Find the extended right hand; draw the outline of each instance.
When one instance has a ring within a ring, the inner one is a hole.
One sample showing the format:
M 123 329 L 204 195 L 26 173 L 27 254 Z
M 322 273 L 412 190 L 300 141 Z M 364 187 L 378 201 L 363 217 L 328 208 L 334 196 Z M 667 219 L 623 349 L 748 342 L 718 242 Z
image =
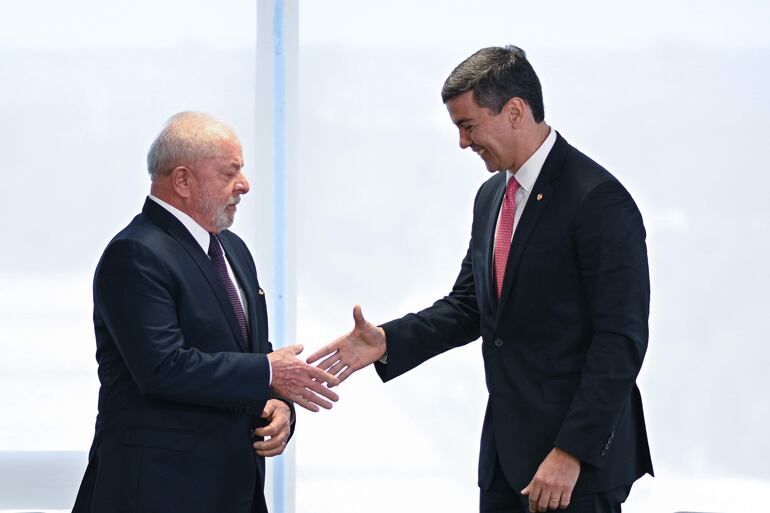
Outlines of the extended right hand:
M 336 402 L 339 398 L 337 394 L 324 385 L 335 386 L 339 384 L 339 380 L 332 375 L 316 367 L 307 364 L 296 357 L 304 348 L 298 344 L 285 347 L 268 354 L 268 358 L 272 369 L 272 382 L 271 387 L 276 394 L 283 398 L 291 401 L 313 412 L 319 412 L 319 406 L 329 410 L 333 407 L 330 401 Z
M 308 363 L 313 363 L 325 357 L 323 361 L 317 364 L 317 368 L 325 370 L 338 378 L 340 383 L 357 371 L 380 359 L 385 355 L 387 348 L 386 332 L 382 328 L 374 325 L 364 319 L 360 305 L 356 305 L 353 310 L 354 324 L 353 330 L 347 334 L 340 337 L 315 352 L 307 359 Z

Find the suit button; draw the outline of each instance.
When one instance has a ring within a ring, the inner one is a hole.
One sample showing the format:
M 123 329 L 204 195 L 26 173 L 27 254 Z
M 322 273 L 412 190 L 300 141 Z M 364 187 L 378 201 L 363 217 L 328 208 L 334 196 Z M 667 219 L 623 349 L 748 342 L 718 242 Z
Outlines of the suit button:
M 503 340 L 499 339 L 495 339 L 493 343 L 495 347 L 499 347 L 503 346 L 504 343 Z

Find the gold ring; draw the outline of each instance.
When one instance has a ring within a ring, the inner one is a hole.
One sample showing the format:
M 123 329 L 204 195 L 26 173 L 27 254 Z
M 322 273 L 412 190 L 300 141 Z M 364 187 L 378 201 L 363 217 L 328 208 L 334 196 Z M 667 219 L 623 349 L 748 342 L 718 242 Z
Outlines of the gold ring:
M 551 499 L 551 502 L 560 502 L 560 499 Z

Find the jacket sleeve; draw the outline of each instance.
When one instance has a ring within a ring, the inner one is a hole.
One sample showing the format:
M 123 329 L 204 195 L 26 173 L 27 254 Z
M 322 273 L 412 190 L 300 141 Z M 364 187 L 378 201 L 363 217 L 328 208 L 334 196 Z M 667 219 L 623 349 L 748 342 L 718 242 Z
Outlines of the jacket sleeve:
M 556 437 L 554 445 L 595 466 L 602 466 L 609 443 L 614 435 L 614 428 L 628 403 L 646 351 L 648 340 L 649 280 L 645 232 L 640 212 L 628 192 L 614 179 L 599 184 L 586 195 L 578 210 L 574 231 L 574 237 L 580 273 L 584 286 L 593 333 L 579 385 L 567 415 Z
M 269 396 L 269 362 L 266 355 L 231 352 L 206 353 L 192 347 L 186 347 L 184 336 L 178 322 L 173 278 L 166 264 L 147 246 L 135 240 L 125 239 L 115 241 L 109 245 L 98 267 L 94 281 L 94 298 L 96 307 L 101 315 L 134 381 L 142 394 L 173 401 L 217 407 L 240 412 L 260 414 Z

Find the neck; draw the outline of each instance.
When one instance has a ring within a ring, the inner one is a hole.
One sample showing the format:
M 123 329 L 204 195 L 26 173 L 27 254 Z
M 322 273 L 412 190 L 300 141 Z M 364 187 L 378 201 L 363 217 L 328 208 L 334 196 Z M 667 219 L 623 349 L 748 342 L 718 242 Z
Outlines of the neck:
M 510 171 L 514 173 L 538 150 L 550 133 L 551 127 L 543 121 L 536 124 L 521 134 L 522 138 L 521 143 L 521 150 L 516 159 L 514 166 Z
M 150 194 L 159 199 L 185 213 L 193 217 L 188 206 L 184 200 L 184 199 L 175 194 L 163 185 L 153 181 L 150 191 Z

